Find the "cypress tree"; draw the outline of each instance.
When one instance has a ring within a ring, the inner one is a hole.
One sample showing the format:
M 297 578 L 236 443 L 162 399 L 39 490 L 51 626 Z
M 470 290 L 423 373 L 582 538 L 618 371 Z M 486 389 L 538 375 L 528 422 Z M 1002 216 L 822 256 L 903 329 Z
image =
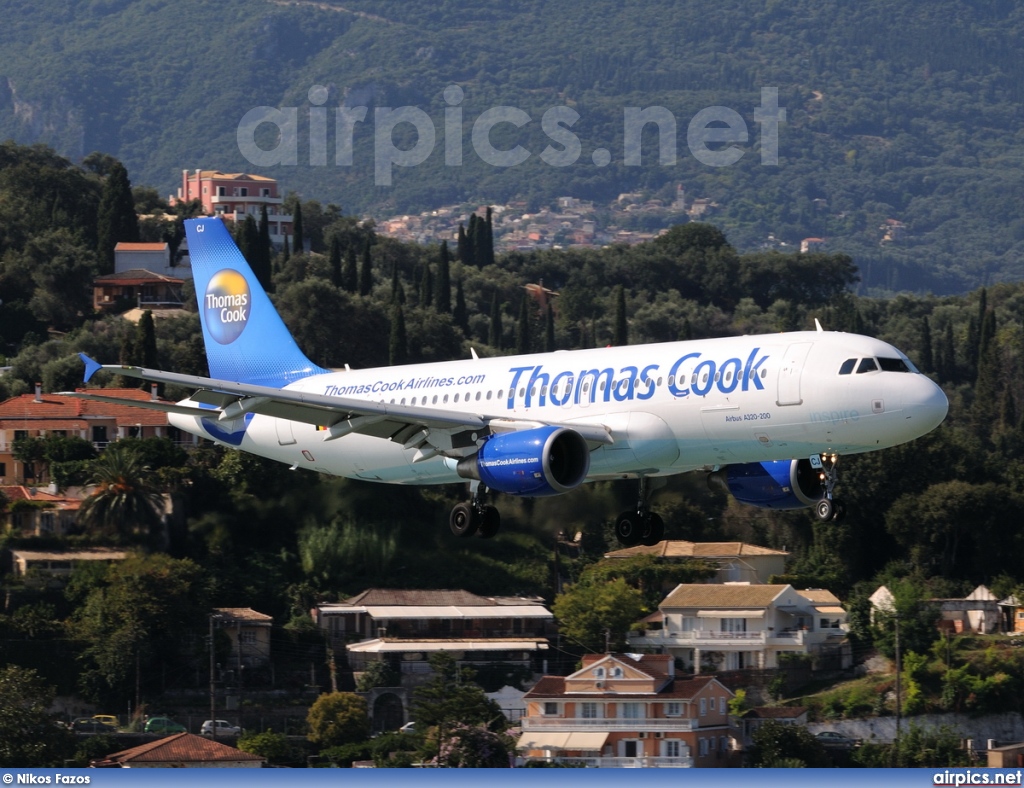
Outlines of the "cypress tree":
M 249 213 L 246 217 L 241 230 L 245 248 L 243 253 L 251 268 L 252 268 L 259 255 L 259 232 L 257 223 L 253 216 Z
M 929 321 L 927 315 L 922 318 L 921 343 L 922 347 L 920 361 L 923 372 L 935 372 L 932 345 L 932 339 Z
M 392 270 L 391 293 L 391 300 L 392 304 L 404 305 L 406 300 L 404 288 L 399 278 L 398 265 L 396 261 L 393 266 Z
M 679 338 L 680 341 L 687 341 L 692 339 L 692 327 L 688 318 L 684 318 L 683 324 L 680 331 Z
M 493 249 L 491 245 L 485 220 L 478 218 L 475 224 L 475 228 L 471 235 L 474 248 L 473 252 L 476 266 L 482 268 L 489 263 L 493 261 Z
M 116 162 L 103 183 L 97 217 L 97 250 L 100 263 L 100 274 L 113 273 L 115 258 L 114 252 L 117 242 L 137 242 L 139 238 L 139 227 L 127 171 L 120 162 Z
M 502 350 L 502 336 L 503 332 L 501 312 L 501 307 L 497 290 L 492 298 L 488 344 L 498 350 Z
M 157 342 L 153 314 L 151 310 L 145 310 L 141 317 L 136 330 L 136 341 L 135 350 L 139 357 L 138 363 L 142 366 L 151 369 L 158 369 L 158 361 Z M 138 386 L 146 391 L 150 384 L 145 381 L 141 381 Z M 162 392 L 162 385 L 158 387 L 158 392 Z
M 344 283 L 340 242 L 336 234 L 331 237 L 329 248 L 329 265 L 332 284 L 337 287 L 343 287 Z
M 982 353 L 977 362 L 977 376 L 974 387 L 974 400 L 972 411 L 980 436 L 989 435 L 995 419 L 998 414 L 997 410 L 1000 397 L 1000 369 L 998 347 L 994 341 L 995 327 L 995 316 L 993 311 L 988 311 L 981 327 Z
M 475 213 L 470 215 L 468 228 L 466 234 L 466 258 L 464 264 L 480 267 L 479 261 L 477 258 L 477 242 L 476 238 L 478 229 L 478 218 Z
M 253 270 L 258 280 L 265 290 L 271 290 L 271 272 L 272 246 L 269 229 L 269 222 L 266 205 L 262 205 L 258 227 L 257 240 L 254 258 L 255 266 Z
M 954 337 L 952 323 L 947 322 L 941 349 L 941 364 L 943 376 L 940 382 L 956 382 L 959 377 L 957 368 Z
M 419 301 L 422 308 L 428 308 L 433 305 L 434 287 L 434 283 L 430 263 L 426 262 L 424 265 L 420 283 Z
M 486 209 L 486 217 L 484 225 L 485 231 L 485 235 L 483 247 L 484 257 L 481 267 L 495 263 L 493 239 L 493 214 L 492 209 L 489 205 Z
M 441 243 L 438 273 L 436 288 L 436 308 L 439 313 L 451 313 L 450 262 L 447 242 L 446 240 Z
M 455 303 L 453 311 L 453 321 L 462 331 L 465 336 L 469 337 L 469 331 L 468 312 L 465 300 L 463 288 L 462 279 L 457 280 L 456 289 Z
M 550 304 L 547 304 L 545 320 L 545 352 L 552 352 L 556 350 L 555 333 L 553 315 L 553 311 Z
M 362 262 L 359 275 L 359 291 L 360 295 L 365 296 L 369 295 L 372 290 L 373 281 L 372 272 L 372 260 L 370 246 L 370 241 L 368 238 L 363 253 Z
M 624 290 L 624 286 L 620 285 L 617 289 L 616 298 L 614 335 L 613 344 L 617 346 L 624 346 L 628 344 L 628 327 L 626 313 L 626 307 Z
M 457 253 L 459 261 L 466 265 L 473 265 L 472 258 L 471 245 L 467 236 L 466 231 L 461 221 L 458 228 L 457 245 Z
M 393 307 L 389 345 L 389 363 L 393 366 L 407 363 L 408 357 L 408 350 L 406 330 L 403 307 L 398 303 Z
M 531 353 L 530 330 L 529 297 L 524 295 L 522 299 L 518 323 L 516 339 L 516 353 L 520 355 Z
M 357 256 L 354 246 L 350 245 L 346 250 L 345 264 L 342 277 L 342 287 L 346 292 L 353 293 L 357 292 L 358 282 L 358 275 Z
M 296 254 L 300 254 L 304 253 L 305 249 L 304 230 L 303 225 L 301 203 L 297 202 L 293 217 L 293 248 Z

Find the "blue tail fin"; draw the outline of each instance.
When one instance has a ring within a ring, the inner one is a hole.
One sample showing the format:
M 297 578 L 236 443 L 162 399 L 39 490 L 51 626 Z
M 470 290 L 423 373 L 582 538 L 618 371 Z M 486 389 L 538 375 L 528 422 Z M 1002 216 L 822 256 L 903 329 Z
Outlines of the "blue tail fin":
M 300 350 L 221 220 L 215 217 L 186 220 L 185 226 L 205 345 L 211 378 L 279 387 L 299 379 L 329 371 L 313 364 Z

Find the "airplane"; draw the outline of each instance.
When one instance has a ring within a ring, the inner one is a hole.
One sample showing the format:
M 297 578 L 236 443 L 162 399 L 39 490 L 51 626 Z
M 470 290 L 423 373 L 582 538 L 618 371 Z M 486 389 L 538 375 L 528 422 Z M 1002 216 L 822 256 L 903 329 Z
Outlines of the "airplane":
M 522 355 L 460 360 L 356 370 L 331 370 L 315 365 L 302 353 L 220 219 L 206 217 L 185 222 L 210 378 L 130 366 L 104 365 L 82 354 L 87 382 L 99 371 L 193 389 L 193 395 L 177 403 L 125 401 L 84 390 L 67 395 L 164 411 L 177 429 L 296 468 L 381 483 L 423 485 L 469 482 L 469 499 L 453 507 L 448 523 L 455 536 L 492 538 L 500 529 L 500 514 L 487 498 L 489 492 L 531 497 L 565 494 L 590 481 L 626 479 L 638 481 L 638 505 L 616 517 L 615 532 L 621 545 L 656 544 L 664 537 L 664 522 L 649 506 L 650 491 L 667 476 L 700 470 L 744 504 L 773 509 L 813 508 L 821 522 L 839 518 L 846 507 L 834 496 L 840 456 L 886 449 L 925 435 L 944 421 L 949 405 L 943 391 L 895 347 L 868 336 L 817 330 Z

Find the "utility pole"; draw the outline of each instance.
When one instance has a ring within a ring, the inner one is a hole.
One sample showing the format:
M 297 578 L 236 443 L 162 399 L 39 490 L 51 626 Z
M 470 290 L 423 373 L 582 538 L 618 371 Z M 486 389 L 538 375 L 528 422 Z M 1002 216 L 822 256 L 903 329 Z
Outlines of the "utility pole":
M 212 737 L 215 741 L 217 732 L 216 727 L 215 702 L 215 666 L 214 631 L 214 626 L 215 614 L 209 615 L 209 673 L 210 677 L 209 684 L 211 732 Z
M 896 674 L 895 690 L 896 696 L 896 707 L 895 711 L 896 721 L 896 729 L 893 755 L 894 759 L 898 753 L 897 753 L 901 729 L 901 672 L 900 649 L 899 622 L 899 615 L 897 614 L 894 620 L 895 630 L 895 652 Z

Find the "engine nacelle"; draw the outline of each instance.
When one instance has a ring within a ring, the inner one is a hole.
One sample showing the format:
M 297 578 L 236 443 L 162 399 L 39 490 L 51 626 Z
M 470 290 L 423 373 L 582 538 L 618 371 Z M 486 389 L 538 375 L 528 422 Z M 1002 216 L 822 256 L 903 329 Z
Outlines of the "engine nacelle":
M 782 510 L 812 507 L 823 497 L 819 471 L 811 467 L 809 460 L 801 459 L 730 465 L 708 475 L 708 484 L 723 487 L 739 502 L 756 507 Z
M 590 466 L 590 452 L 586 441 L 578 432 L 562 427 L 542 427 L 523 431 L 496 434 L 489 437 L 476 454 L 462 459 L 457 463 L 457 473 L 464 478 L 477 479 L 491 489 L 508 494 L 531 497 L 556 495 L 572 490 L 585 480 Z

